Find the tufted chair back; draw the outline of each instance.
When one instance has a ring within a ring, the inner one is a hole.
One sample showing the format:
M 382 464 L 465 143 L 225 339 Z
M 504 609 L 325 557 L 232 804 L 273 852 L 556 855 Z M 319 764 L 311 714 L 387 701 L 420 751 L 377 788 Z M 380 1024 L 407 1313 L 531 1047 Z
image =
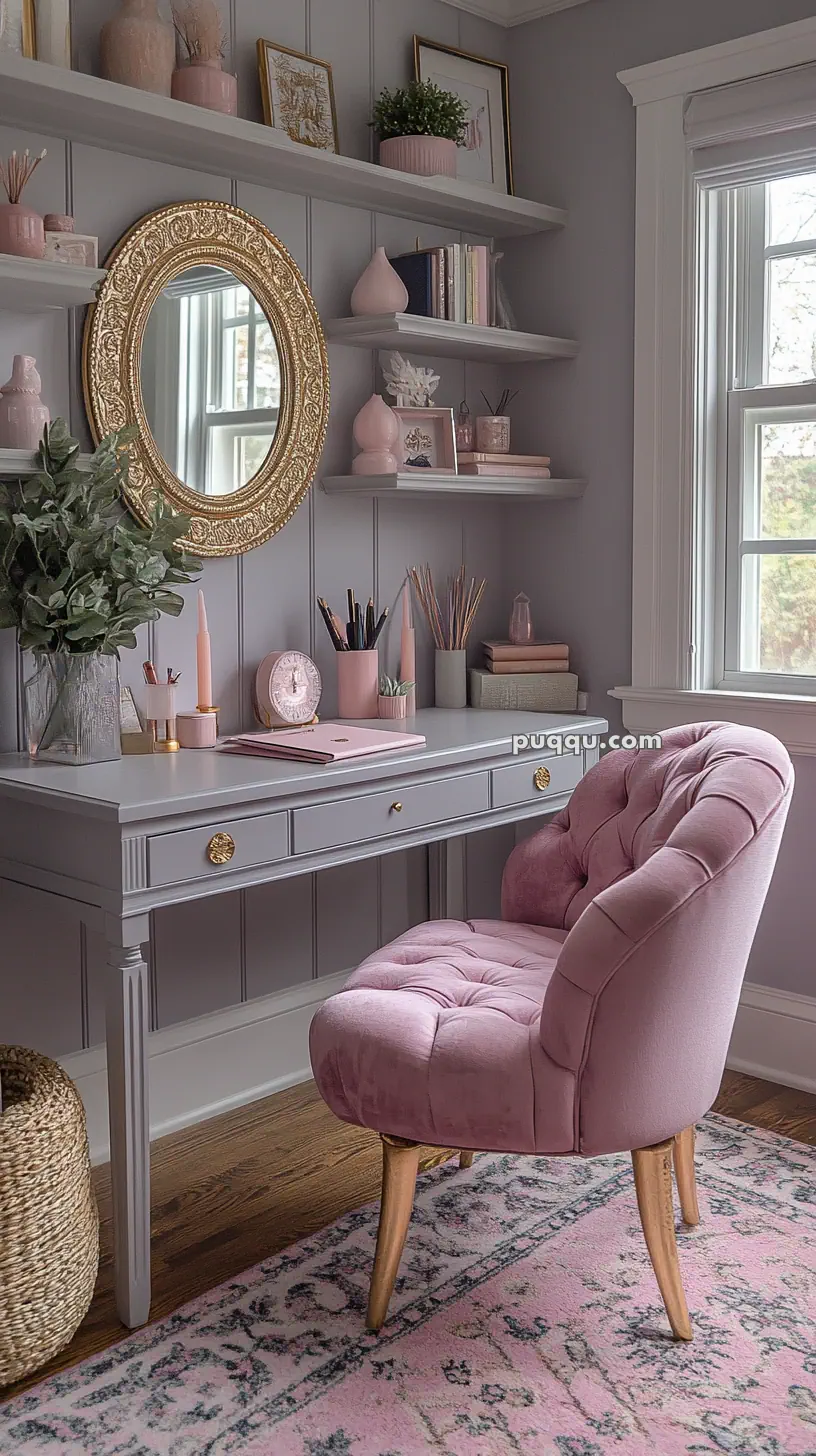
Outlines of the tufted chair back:
M 720 1083 L 748 956 L 773 869 L 793 789 L 793 767 L 783 744 L 764 732 L 722 723 L 703 723 L 666 731 L 661 749 L 611 752 L 580 781 L 567 809 L 513 852 L 505 869 L 502 899 L 503 919 L 568 930 L 544 1001 L 539 1038 L 546 1056 L 575 1075 L 575 1147 L 586 1154 L 651 1145 L 695 1123 L 712 1106 Z

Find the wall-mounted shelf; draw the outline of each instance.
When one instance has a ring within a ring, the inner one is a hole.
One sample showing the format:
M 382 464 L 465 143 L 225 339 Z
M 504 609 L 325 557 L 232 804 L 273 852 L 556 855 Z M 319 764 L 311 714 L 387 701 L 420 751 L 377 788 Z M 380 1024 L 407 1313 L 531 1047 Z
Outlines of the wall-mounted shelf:
M 86 267 L 35 259 L 31 259 L 0 253 L 0 309 L 18 312 L 42 312 L 84 305 L 95 300 L 98 287 L 106 276 L 105 271 Z
M 432 356 L 476 360 L 485 362 L 526 363 L 575 357 L 580 349 L 576 341 L 535 334 L 460 323 L 408 314 L 389 314 L 366 317 L 351 317 L 331 320 L 324 324 L 325 332 L 330 339 L 360 348 L 385 349 L 408 346 Z
M 22 450 L 0 448 L 0 476 L 9 477 L 22 476 L 32 474 L 37 468 L 35 454 Z M 85 468 L 89 465 L 91 457 L 87 454 L 80 454 L 73 463 L 76 468 Z
M 584 495 L 586 480 L 543 480 L 518 478 L 438 474 L 422 471 L 373 476 L 355 475 L 324 477 L 322 483 L 324 491 L 331 495 L 350 495 L 374 497 L 423 496 L 518 498 L 546 500 L 576 499 Z
M 81 73 L 5 55 L 0 60 L 0 123 L 74 141 L 350 206 L 489 236 L 499 237 L 535 233 L 565 225 L 565 211 L 452 179 L 413 176 L 291 142 L 283 133 L 240 118 L 234 118 Z

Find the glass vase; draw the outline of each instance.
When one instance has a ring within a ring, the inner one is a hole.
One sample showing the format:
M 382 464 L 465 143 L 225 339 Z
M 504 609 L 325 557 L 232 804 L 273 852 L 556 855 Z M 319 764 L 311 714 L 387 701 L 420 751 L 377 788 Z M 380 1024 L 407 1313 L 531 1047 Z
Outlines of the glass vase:
M 34 655 L 34 671 L 25 684 L 25 722 L 28 753 L 33 759 L 79 765 L 115 760 L 121 757 L 118 658 L 100 654 L 43 653 Z

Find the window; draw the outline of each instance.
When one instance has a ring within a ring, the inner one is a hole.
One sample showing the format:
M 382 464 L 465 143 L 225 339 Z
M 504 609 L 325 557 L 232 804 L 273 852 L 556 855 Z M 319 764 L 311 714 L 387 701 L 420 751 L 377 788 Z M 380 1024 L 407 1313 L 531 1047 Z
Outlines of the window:
M 718 575 L 720 602 L 715 604 L 714 680 L 722 688 L 801 693 L 816 693 L 816 171 L 721 190 L 710 199 L 712 248 L 705 265 L 718 274 L 715 295 L 719 398 L 708 424 L 726 444 L 718 447 L 719 531 L 724 520 L 725 543 Z

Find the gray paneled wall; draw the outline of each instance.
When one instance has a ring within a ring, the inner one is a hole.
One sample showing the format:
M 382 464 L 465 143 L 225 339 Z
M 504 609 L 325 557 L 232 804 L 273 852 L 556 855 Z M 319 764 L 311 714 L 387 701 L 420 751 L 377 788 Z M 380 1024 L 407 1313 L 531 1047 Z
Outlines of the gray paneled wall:
M 288 526 L 265 546 L 244 557 L 208 562 L 203 574 L 213 646 L 214 688 L 225 732 L 251 725 L 250 682 L 260 657 L 276 646 L 298 646 L 314 652 L 325 681 L 324 714 L 335 710 L 333 653 L 312 605 L 316 590 L 339 602 L 346 584 L 390 604 L 409 564 L 426 559 L 443 575 L 464 559 L 491 582 L 480 626 L 495 632 L 507 611 L 501 581 L 503 515 L 499 504 L 347 501 L 328 498 L 316 485 Z M 378 944 L 428 912 L 423 851 L 418 851 L 159 912 L 156 917 L 152 994 L 153 1025 L 163 1026 L 351 966 Z M 308 278 L 323 317 L 347 313 L 350 291 L 375 245 L 404 248 L 459 235 L 122 155 L 0 129 L 0 152 L 27 145 L 49 150 L 27 196 L 35 208 L 73 211 L 80 231 L 99 234 L 101 257 L 137 218 L 163 204 L 196 197 L 228 199 L 259 217 L 289 248 Z M 230 0 L 230 27 L 242 114 L 260 119 L 254 42 L 261 35 L 333 62 L 342 152 L 368 158 L 370 102 L 381 87 L 409 77 L 413 31 L 501 59 L 507 32 L 436 0 Z M 24 1042 L 52 1054 L 65 1054 L 101 1040 L 104 966 L 100 948 L 68 923 L 32 924 L 14 905 L 2 902 L 4 952 L 0 976 L 0 1040 Z M 81 317 L 0 314 L 0 371 L 17 351 L 36 355 L 52 414 L 69 414 L 74 430 L 88 443 L 78 370 Z M 323 469 L 343 473 L 350 463 L 352 419 L 376 382 L 375 361 L 364 351 L 331 345 L 332 413 Z M 138 688 L 145 655 L 181 671 L 193 706 L 195 616 L 189 611 L 152 628 L 122 666 L 123 679 Z M 15 749 L 19 742 L 20 669 L 11 633 L 0 633 L 0 748 Z M 113 0 L 78 0 L 74 5 L 75 65 L 96 70 L 96 38 Z M 466 393 L 475 407 L 480 389 L 496 382 L 492 371 L 441 360 L 439 402 L 455 405 Z M 504 841 L 497 843 L 491 872 L 489 838 L 481 835 L 468 899 L 471 914 L 492 911 Z M 421 701 L 430 702 L 431 654 L 425 647 L 419 667 Z M 399 630 L 384 638 L 383 668 L 396 669 Z

